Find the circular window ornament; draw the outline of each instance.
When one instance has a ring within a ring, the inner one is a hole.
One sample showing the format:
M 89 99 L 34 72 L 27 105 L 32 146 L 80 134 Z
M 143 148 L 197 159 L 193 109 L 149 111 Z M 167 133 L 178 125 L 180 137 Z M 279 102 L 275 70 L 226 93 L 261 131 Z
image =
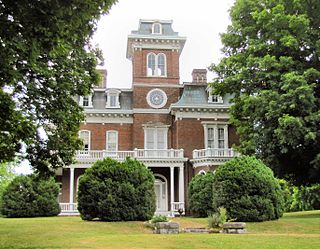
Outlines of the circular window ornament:
M 167 96 L 165 92 L 163 90 L 159 89 L 154 89 L 150 91 L 149 92 L 146 98 L 148 103 L 150 107 L 155 108 L 160 108 L 164 107 L 167 102 Z

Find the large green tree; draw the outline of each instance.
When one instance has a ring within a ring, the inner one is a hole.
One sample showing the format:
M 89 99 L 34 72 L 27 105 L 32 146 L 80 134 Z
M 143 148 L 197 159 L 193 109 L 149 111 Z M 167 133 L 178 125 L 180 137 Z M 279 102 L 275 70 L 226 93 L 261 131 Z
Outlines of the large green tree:
M 225 33 L 221 35 L 224 57 L 219 63 L 211 66 L 211 70 L 216 74 L 213 84 L 216 92 L 220 94 L 230 93 L 234 96 L 233 100 L 234 104 L 231 109 L 232 122 L 236 125 L 241 142 L 239 149 L 243 154 L 257 154 L 268 165 L 274 170 L 277 176 L 286 177 L 298 183 L 308 183 L 320 180 L 320 40 L 320 0 L 237 0 L 229 12 L 232 22 Z
M 90 45 L 90 40 L 97 25 L 97 21 L 102 14 L 107 12 L 116 0 L 21 0 L 17 1 L 7 0 L 0 0 L 0 125 L 0 162 L 12 161 L 17 154 L 24 154 L 34 168 L 43 173 L 60 166 L 71 163 L 74 152 L 81 144 L 77 136 L 80 122 L 84 119 L 83 113 L 73 97 L 77 95 L 87 95 L 92 87 L 100 79 L 95 69 L 101 58 L 100 51 Z

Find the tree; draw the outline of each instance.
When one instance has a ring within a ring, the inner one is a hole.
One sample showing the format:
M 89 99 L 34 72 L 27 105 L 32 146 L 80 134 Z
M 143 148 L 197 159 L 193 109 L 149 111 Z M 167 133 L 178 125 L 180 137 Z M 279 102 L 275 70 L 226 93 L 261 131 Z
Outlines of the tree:
M 216 210 L 220 207 L 224 207 L 227 211 L 227 215 L 229 219 L 235 219 L 238 221 L 263 221 L 277 219 L 282 216 L 284 207 L 283 193 L 278 181 L 274 176 L 272 170 L 254 157 L 246 156 L 242 156 L 233 159 L 218 167 L 214 176 L 213 185 L 213 205 Z
M 320 42 L 320 0 L 297 0 L 293 1 L 281 0 L 237 0 L 230 11 L 232 23 L 221 37 L 223 45 L 223 52 L 225 56 L 218 64 L 212 64 L 211 69 L 216 75 L 213 84 L 216 93 L 222 95 L 228 93 L 233 94 L 233 105 L 231 109 L 232 122 L 236 125 L 241 143 L 238 149 L 244 154 L 255 154 L 274 170 L 277 176 L 288 179 L 300 184 L 320 181 L 320 175 Z
M 26 176 L 22 175 L 14 178 L 14 179 L 8 186 L 5 190 L 3 194 L 2 199 L 3 204 L 1 208 L 1 213 L 9 218 L 18 217 L 26 217 L 49 216 L 54 216 L 60 214 L 60 209 L 58 201 L 59 187 L 54 178 L 42 179 L 34 175 Z
M 47 173 L 52 169 L 72 163 L 73 153 L 81 144 L 77 134 L 80 122 L 85 118 L 81 109 L 73 97 L 77 95 L 83 96 L 88 95 L 92 86 L 98 82 L 99 76 L 95 69 L 97 64 L 101 58 L 100 50 L 91 46 L 90 41 L 100 16 L 108 11 L 115 0 L 75 0 L 69 1 L 61 0 L 51 1 L 21 0 L 17 1 L 0 0 L 0 13 L 0 111 L 0 163 L 12 161 L 17 154 L 24 153 L 24 148 L 26 148 L 25 156 L 36 170 L 43 173 Z
M 1 163 L 0 166 L 0 208 L 1 210 L 2 200 L 2 195 L 4 191 L 9 184 L 14 178 L 15 175 L 13 171 L 13 165 L 8 163 Z
M 207 217 L 214 212 L 213 205 L 213 201 L 212 197 L 213 191 L 213 182 L 214 174 L 211 172 L 206 173 L 208 174 L 202 175 L 196 175 L 191 181 L 189 185 L 189 203 L 190 211 L 191 211 L 193 215 L 201 217 Z
M 145 165 L 138 161 L 127 158 L 123 163 L 109 158 L 107 158 L 102 161 L 97 161 L 92 167 L 87 169 L 81 177 L 79 181 L 78 196 L 78 209 L 83 220 L 91 220 L 97 218 L 104 221 L 117 221 L 140 220 L 147 220 L 151 219 L 155 211 L 155 203 L 154 180 L 153 174 Z

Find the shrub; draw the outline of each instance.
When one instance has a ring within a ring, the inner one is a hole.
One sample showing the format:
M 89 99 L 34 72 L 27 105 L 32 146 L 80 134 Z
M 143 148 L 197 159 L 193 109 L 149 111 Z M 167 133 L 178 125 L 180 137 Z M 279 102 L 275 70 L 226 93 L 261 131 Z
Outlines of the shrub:
M 150 222 L 153 224 L 159 222 L 167 222 L 169 221 L 167 217 L 168 216 L 160 215 L 157 215 L 153 216 Z
M 208 227 L 211 228 L 215 228 L 222 227 L 223 224 L 226 223 L 227 219 L 227 215 L 226 210 L 224 207 L 220 207 L 217 212 L 214 213 L 208 216 Z
M 291 204 L 290 211 L 300 211 L 313 210 L 320 209 L 320 184 L 313 184 L 315 185 L 308 186 L 294 187 L 293 190 L 292 199 L 293 199 Z
M 144 165 L 137 160 L 127 159 L 123 163 L 107 158 L 101 161 L 97 161 L 91 168 L 87 169 L 79 181 L 78 198 L 78 209 L 83 220 L 91 220 L 97 218 L 104 221 L 118 221 L 141 220 L 150 220 L 155 211 L 155 203 L 154 180 L 152 172 Z
M 278 179 L 278 181 L 282 191 L 284 202 L 284 210 L 285 212 L 290 211 L 291 206 L 293 201 L 293 189 L 294 187 L 287 181 L 283 179 Z
M 41 179 L 34 175 L 29 176 L 17 176 L 8 186 L 4 192 L 2 198 L 2 206 L 1 210 L 2 214 L 8 217 L 27 217 L 50 216 L 54 216 L 60 213 L 60 209 L 58 201 L 59 187 L 53 178 L 45 179 Z
M 194 216 L 202 217 L 206 217 L 214 211 L 213 208 L 212 198 L 213 186 L 213 182 L 214 174 L 211 172 L 206 173 L 208 174 L 202 175 L 196 175 L 191 181 L 189 185 L 189 204 L 190 210 Z
M 242 157 L 235 158 L 218 167 L 214 176 L 213 189 L 213 198 L 214 208 L 222 206 L 226 208 L 229 219 L 235 219 L 238 221 L 261 221 L 277 219 L 283 215 L 283 196 L 278 181 L 274 178 L 273 173 L 270 168 L 266 167 L 261 161 L 249 156 L 240 156 Z

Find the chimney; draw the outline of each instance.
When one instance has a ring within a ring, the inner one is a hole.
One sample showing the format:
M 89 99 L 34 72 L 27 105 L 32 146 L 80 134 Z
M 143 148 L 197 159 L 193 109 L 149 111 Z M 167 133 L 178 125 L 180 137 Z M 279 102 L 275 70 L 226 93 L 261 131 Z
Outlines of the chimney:
M 192 83 L 198 83 L 202 84 L 207 83 L 207 70 L 205 69 L 193 69 L 192 74 Z

